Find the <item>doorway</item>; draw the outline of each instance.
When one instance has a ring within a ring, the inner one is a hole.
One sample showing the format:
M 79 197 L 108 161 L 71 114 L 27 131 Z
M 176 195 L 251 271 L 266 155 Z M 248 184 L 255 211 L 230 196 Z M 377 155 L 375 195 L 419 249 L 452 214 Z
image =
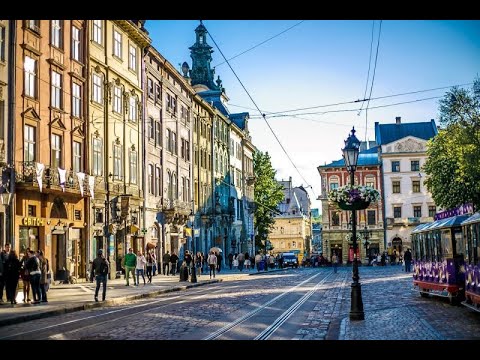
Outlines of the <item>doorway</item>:
M 52 248 L 54 249 L 55 253 L 52 260 L 52 268 L 55 275 L 55 280 L 68 281 L 69 272 L 66 268 L 66 238 L 65 234 L 52 234 Z

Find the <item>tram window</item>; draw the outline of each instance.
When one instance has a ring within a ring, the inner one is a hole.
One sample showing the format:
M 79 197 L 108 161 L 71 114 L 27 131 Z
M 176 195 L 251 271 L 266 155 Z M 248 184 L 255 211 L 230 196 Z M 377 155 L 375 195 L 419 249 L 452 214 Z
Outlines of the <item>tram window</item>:
M 455 255 L 460 255 L 464 256 L 465 254 L 465 243 L 462 234 L 461 228 L 456 228 L 453 230 L 455 242 L 455 248 L 456 252 Z
M 478 256 L 480 252 L 480 243 L 479 239 L 480 233 L 480 223 L 475 223 L 472 228 L 473 248 L 473 261 L 475 265 L 478 265 Z
M 431 233 L 426 233 L 425 236 L 424 240 L 425 260 L 430 261 L 431 261 L 431 244 L 430 246 L 431 240 Z
M 422 260 L 426 260 L 425 241 L 426 243 L 426 234 L 420 234 L 420 259 Z
M 443 251 L 445 258 L 453 257 L 452 245 L 451 236 L 451 230 L 449 229 L 445 229 L 447 230 L 442 230 L 441 235 L 441 239 L 442 245 L 441 247 Z
M 442 249 L 440 232 L 439 231 L 435 231 L 434 235 L 435 243 L 435 248 L 437 252 L 437 256 L 436 260 L 439 261 L 443 259 L 443 254 Z

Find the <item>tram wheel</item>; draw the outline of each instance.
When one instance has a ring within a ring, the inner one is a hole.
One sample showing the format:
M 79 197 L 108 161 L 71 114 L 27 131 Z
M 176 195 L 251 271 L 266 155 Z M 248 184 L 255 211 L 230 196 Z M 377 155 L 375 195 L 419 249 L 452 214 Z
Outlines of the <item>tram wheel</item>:
M 426 290 L 420 290 L 422 291 L 420 293 L 421 297 L 425 298 L 429 297 L 428 291 L 430 290 L 424 289 Z

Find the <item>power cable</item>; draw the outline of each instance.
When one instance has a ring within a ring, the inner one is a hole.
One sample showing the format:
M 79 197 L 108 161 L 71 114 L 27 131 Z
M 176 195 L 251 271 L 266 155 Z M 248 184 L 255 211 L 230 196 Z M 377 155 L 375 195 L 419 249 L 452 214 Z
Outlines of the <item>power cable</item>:
M 369 63 L 366 82 L 365 87 L 363 99 L 367 98 L 366 97 L 366 94 L 368 87 L 370 70 L 371 66 L 372 53 L 373 45 L 374 32 L 375 24 L 375 20 L 372 21 L 371 41 L 370 48 Z M 360 115 L 361 112 L 363 107 L 364 102 L 362 102 L 362 106 L 360 110 L 358 115 Z
M 283 31 L 273 36 L 254 46 L 236 55 L 229 59 L 227 60 L 230 61 L 252 50 L 281 35 L 299 25 L 305 21 L 306 20 L 303 20 L 299 22 L 290 27 Z M 214 66 L 214 68 L 223 64 L 227 62 L 225 61 L 222 62 Z
M 215 40 L 210 32 L 207 32 L 222 56 L 229 67 L 247 94 L 250 99 L 264 119 L 275 138 L 286 155 L 289 160 L 292 164 L 302 179 L 309 185 L 309 183 L 305 179 L 296 166 L 280 141 L 270 125 L 265 116 L 261 111 L 256 103 L 236 73 L 230 63 L 226 58 L 222 51 L 219 47 Z M 312 192 L 315 194 L 312 187 Z

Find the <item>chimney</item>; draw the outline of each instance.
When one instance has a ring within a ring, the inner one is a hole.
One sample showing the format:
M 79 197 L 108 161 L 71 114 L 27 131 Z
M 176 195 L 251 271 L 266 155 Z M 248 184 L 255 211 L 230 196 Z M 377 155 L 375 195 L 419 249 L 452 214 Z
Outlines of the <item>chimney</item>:
M 401 117 L 397 117 L 395 118 L 396 120 L 396 124 L 401 124 Z

